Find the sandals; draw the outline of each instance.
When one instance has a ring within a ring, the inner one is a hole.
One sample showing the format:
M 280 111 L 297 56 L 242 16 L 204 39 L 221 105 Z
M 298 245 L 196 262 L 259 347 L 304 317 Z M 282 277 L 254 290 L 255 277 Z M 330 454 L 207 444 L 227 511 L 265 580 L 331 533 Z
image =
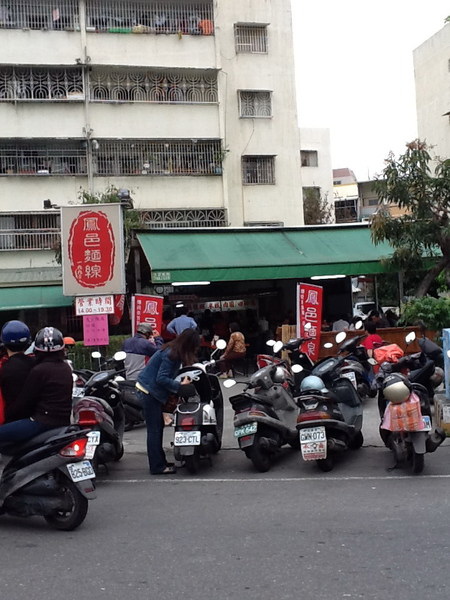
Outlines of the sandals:
M 166 466 L 164 470 L 160 472 L 154 473 L 151 474 L 154 475 L 160 475 L 171 474 L 175 474 L 176 472 L 176 468 L 173 466 Z

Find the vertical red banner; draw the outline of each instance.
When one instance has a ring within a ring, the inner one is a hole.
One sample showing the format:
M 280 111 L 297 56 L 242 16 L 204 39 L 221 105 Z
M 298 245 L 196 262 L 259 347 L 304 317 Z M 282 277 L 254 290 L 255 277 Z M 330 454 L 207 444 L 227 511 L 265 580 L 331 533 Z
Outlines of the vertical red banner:
M 133 336 L 136 331 L 137 325 L 144 322 L 149 324 L 160 333 L 161 332 L 164 297 L 145 295 L 140 294 L 132 296 L 132 326 Z
M 318 360 L 320 349 L 320 336 L 322 319 L 323 291 L 322 287 L 304 283 L 299 283 L 297 286 L 297 337 L 307 337 L 312 338 L 303 345 L 302 350 L 314 361 Z M 304 326 L 311 324 L 307 328 Z

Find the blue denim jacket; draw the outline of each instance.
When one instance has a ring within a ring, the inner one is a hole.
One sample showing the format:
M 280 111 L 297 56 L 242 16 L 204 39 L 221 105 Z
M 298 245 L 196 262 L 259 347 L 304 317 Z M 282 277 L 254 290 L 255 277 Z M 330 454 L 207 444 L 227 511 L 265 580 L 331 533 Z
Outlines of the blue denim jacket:
M 156 352 L 146 366 L 139 375 L 137 382 L 153 397 L 162 404 L 166 402 L 170 393 L 178 393 L 181 383 L 174 380 L 175 377 L 181 365 L 180 361 L 171 359 L 169 355 L 171 349 L 164 349 Z

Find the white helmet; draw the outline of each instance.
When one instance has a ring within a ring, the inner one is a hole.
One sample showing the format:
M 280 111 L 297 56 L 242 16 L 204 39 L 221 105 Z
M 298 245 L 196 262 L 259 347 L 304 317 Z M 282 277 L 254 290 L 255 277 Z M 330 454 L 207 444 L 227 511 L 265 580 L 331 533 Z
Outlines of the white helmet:
M 392 403 L 397 404 L 404 402 L 408 399 L 411 393 L 412 389 L 411 383 L 409 381 L 406 377 L 398 373 L 393 373 L 385 378 L 383 386 L 383 393 L 385 398 Z

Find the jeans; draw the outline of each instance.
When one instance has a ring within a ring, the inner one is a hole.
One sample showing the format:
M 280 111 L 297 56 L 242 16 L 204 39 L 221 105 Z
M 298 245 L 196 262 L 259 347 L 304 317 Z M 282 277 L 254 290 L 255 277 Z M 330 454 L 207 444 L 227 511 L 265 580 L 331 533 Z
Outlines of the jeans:
M 163 446 L 163 441 L 164 423 L 162 411 L 162 404 L 153 397 L 140 391 L 136 391 L 143 405 L 147 431 L 147 451 L 150 473 L 154 474 L 161 473 L 166 467 L 166 458 Z
M 43 432 L 52 428 L 32 420 L 28 418 L 15 421 L 0 426 L 0 452 L 3 445 L 23 442 Z

